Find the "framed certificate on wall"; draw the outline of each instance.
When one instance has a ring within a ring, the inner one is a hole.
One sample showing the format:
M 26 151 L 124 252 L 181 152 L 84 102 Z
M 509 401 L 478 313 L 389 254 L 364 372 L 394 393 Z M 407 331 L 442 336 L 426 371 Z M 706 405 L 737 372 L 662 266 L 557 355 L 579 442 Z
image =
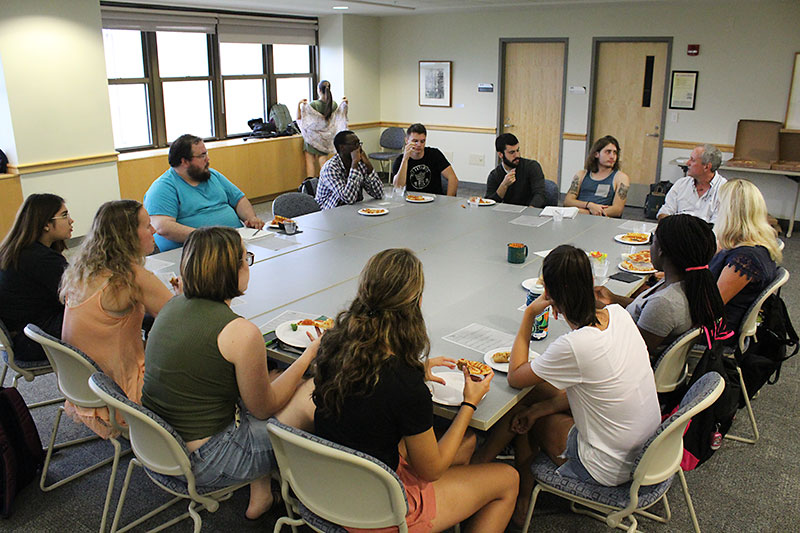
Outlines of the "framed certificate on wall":
M 669 109 L 695 110 L 698 71 L 673 71 L 672 74 L 670 89 L 670 100 Z
M 451 61 L 419 61 L 419 106 L 428 106 L 451 107 L 451 102 L 452 88 Z

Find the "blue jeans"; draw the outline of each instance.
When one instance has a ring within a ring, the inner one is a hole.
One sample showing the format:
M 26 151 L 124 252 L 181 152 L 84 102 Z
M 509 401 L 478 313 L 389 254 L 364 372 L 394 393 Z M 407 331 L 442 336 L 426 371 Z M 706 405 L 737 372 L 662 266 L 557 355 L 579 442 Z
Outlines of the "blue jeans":
M 578 429 L 573 425 L 568 434 L 566 450 L 559 456 L 568 460 L 556 470 L 556 473 L 561 476 L 573 478 L 583 482 L 596 482 L 580 460 L 578 452 Z
M 233 422 L 221 432 L 211 437 L 209 441 L 193 452 L 189 456 L 197 487 L 220 488 L 257 479 L 269 474 L 276 464 L 267 429 L 267 421 L 257 419 L 242 409 L 240 423 Z

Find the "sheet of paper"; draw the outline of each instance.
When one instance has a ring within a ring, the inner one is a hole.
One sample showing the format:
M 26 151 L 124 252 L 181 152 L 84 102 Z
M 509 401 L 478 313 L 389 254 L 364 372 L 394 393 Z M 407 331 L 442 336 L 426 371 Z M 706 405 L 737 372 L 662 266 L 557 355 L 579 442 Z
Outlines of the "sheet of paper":
M 318 315 L 291 310 L 287 310 L 276 317 L 258 326 L 261 333 L 265 333 L 276 330 L 277 326 L 285 322 L 290 321 L 294 322 L 305 319 L 315 319 Z
M 575 218 L 578 213 L 578 207 L 566 207 L 546 206 L 540 214 L 541 217 L 552 217 L 555 212 L 560 211 L 564 218 Z
M 145 268 L 149 271 L 155 273 L 166 268 L 175 266 L 175 263 L 153 258 L 152 256 L 147 256 L 145 260 Z
M 473 323 L 442 338 L 442 339 L 483 354 L 489 350 L 502 346 L 513 344 L 514 336 L 477 323 Z
M 533 227 L 539 227 L 551 220 L 550 218 L 538 216 L 522 215 L 508 222 L 512 224 Z
M 526 209 L 526 206 L 522 206 L 511 204 L 498 203 L 495 207 L 491 208 L 495 211 L 503 212 L 520 213 Z
M 657 224 L 640 221 L 629 220 L 618 226 L 619 228 L 627 231 L 628 232 L 641 232 L 646 233 L 654 231 Z
M 294 246 L 298 243 L 290 241 L 270 233 L 264 238 L 260 238 L 256 241 L 252 241 L 255 246 L 264 248 L 275 251 Z
M 260 239 L 270 234 L 266 228 L 259 230 L 253 228 L 241 227 L 236 229 L 243 240 L 247 241 L 255 239 Z
M 553 250 L 549 249 L 547 250 L 543 250 L 535 252 L 533 253 L 536 255 L 543 258 L 547 257 L 547 255 Z

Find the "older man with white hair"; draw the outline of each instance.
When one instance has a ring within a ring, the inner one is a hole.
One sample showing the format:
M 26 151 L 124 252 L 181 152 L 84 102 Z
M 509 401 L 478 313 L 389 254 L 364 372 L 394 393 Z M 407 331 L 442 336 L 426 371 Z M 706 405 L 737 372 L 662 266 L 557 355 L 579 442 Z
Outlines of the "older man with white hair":
M 687 163 L 687 176 L 678 180 L 667 193 L 664 204 L 657 214 L 658 219 L 675 214 L 689 214 L 703 219 L 711 223 L 715 222 L 719 208 L 718 194 L 721 187 L 727 180 L 716 171 L 722 163 L 722 156 L 720 151 L 715 145 L 705 144 L 695 148 L 692 152 Z

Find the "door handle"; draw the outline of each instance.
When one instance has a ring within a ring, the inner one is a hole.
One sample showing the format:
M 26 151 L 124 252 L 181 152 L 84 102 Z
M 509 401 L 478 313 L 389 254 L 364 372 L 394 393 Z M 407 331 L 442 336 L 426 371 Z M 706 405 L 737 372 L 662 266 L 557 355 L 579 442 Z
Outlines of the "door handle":
M 651 137 L 659 137 L 659 133 L 647 133 L 646 136 Z
M 516 127 L 512 124 L 503 124 L 503 127 Z

